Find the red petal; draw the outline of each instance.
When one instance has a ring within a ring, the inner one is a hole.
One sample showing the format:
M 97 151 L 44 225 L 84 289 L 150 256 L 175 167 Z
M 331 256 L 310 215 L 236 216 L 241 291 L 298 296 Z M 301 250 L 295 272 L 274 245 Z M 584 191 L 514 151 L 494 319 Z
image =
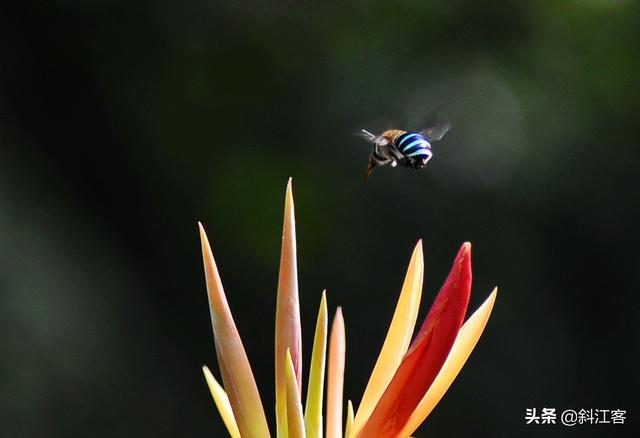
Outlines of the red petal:
M 399 433 L 433 382 L 446 359 L 463 322 L 470 294 L 472 276 L 471 265 L 471 245 L 466 243 L 460 248 L 448 277 L 436 298 L 422 326 L 399 367 L 366 424 L 358 434 L 358 438 L 394 437 Z

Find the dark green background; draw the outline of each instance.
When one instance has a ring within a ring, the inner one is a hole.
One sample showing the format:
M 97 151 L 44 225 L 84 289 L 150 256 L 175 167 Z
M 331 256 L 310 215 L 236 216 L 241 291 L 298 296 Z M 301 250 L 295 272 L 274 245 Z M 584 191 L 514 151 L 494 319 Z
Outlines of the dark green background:
M 497 284 L 501 291 L 487 330 L 464 370 L 416 437 L 632 436 L 638 410 L 638 337 L 640 114 L 640 5 L 634 1 L 592 0 L 516 2 L 432 1 L 261 2 L 257 1 L 132 2 L 67 0 L 4 6 L 0 16 L 0 413 L 2 436 L 226 436 L 199 368 L 206 362 L 217 373 L 195 221 L 201 220 L 208 231 L 227 292 L 273 427 L 273 328 L 284 188 L 288 177 L 293 176 L 298 226 L 299 271 L 305 358 L 309 356 L 313 327 L 321 290 L 327 287 L 331 314 L 342 304 L 347 326 L 346 396 L 358 403 L 386 330 L 413 246 L 424 238 L 426 265 L 422 318 L 445 276 L 461 242 L 473 242 L 474 269 L 473 310 Z M 381 120 L 395 120 L 398 127 L 415 125 L 438 106 L 448 113 L 454 124 L 424 171 L 383 168 L 363 183 L 369 147 L 351 133 L 360 128 L 376 128 Z M 627 409 L 627 426 L 524 426 L 525 408 Z

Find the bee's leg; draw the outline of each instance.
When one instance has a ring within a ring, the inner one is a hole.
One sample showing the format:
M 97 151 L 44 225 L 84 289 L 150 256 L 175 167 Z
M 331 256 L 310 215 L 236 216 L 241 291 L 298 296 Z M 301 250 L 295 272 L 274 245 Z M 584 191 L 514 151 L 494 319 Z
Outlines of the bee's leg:
M 365 179 L 365 183 L 377 165 L 373 158 L 370 157 L 368 167 L 365 176 L 364 181 Z
M 412 162 L 410 158 L 404 156 L 399 159 L 398 160 L 398 164 L 403 167 L 412 167 Z

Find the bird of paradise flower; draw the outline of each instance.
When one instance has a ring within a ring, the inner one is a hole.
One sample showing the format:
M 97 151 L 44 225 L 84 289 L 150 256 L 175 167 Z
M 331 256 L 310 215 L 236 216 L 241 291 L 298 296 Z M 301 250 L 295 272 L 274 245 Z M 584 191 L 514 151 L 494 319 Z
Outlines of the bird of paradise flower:
M 464 243 L 456 256 L 451 270 L 415 338 L 411 341 L 420 302 L 423 277 L 423 257 L 421 240 L 415 247 L 386 338 L 356 413 L 350 400 L 347 405 L 346 422 L 343 436 L 343 389 L 345 358 L 345 329 L 341 309 L 337 309 L 330 332 L 328 359 L 326 354 L 328 327 L 326 294 L 322 294 L 315 332 L 304 413 L 301 399 L 302 375 L 301 332 L 298 295 L 295 223 L 291 179 L 286 190 L 281 259 L 277 297 L 275 345 L 276 427 L 278 438 L 405 438 L 410 436 L 427 417 L 455 379 L 482 334 L 493 307 L 497 292 L 497 287 L 463 325 L 471 287 L 471 244 Z M 232 438 L 260 438 L 271 437 L 262 403 L 252 371 L 226 299 L 222 284 L 204 228 L 199 223 L 207 288 L 217 356 L 224 389 L 205 365 L 203 371 L 215 403 Z M 324 393 L 325 366 L 327 371 L 326 418 L 323 422 L 322 409 Z

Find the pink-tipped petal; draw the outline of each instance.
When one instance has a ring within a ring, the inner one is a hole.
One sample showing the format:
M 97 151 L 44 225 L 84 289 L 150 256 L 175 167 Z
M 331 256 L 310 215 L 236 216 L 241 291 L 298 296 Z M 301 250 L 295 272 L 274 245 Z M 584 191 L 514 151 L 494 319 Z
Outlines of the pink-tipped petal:
M 459 251 L 449 275 L 438 295 L 415 339 L 391 381 L 367 422 L 356 436 L 360 438 L 381 438 L 396 437 L 404 427 L 436 377 L 443 365 L 461 327 L 468 303 L 471 286 L 471 245 L 465 242 Z
M 214 335 L 216 351 L 222 378 L 239 431 L 243 438 L 264 438 L 270 436 L 263 408 L 259 394 L 247 356 L 229 308 L 210 245 L 203 227 L 199 224 L 210 310 Z
M 345 327 L 341 309 L 339 306 L 333 321 L 330 337 L 328 366 L 327 403 L 326 438 L 342 438 L 342 415 L 343 393 L 345 358 Z
M 276 396 L 276 416 L 278 436 L 286 436 L 287 423 L 286 418 L 286 350 L 290 351 L 292 361 L 296 377 L 298 390 L 301 388 L 302 363 L 301 336 L 297 273 L 295 220 L 291 178 L 289 179 L 286 190 L 284 220 L 277 300 L 275 336 L 275 374 Z

